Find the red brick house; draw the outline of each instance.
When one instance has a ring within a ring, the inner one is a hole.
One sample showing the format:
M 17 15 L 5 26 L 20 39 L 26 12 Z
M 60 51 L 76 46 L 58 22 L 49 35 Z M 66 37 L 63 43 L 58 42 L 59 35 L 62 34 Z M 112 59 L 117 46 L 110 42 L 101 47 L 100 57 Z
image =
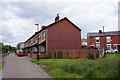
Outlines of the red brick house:
M 41 57 L 46 56 L 47 52 L 51 50 L 77 50 L 81 49 L 81 29 L 80 29 L 67 18 L 66 17 L 60 20 L 59 19 L 59 15 L 57 15 L 56 19 L 55 17 L 55 22 L 51 24 L 50 24 L 47 26 L 42 26 L 40 31 L 37 32 L 27 40 L 25 42 L 25 51 L 29 56 L 34 57 L 35 57 L 38 52 L 39 52 L 39 54 Z
M 87 36 L 87 44 L 89 48 L 98 48 L 99 47 L 104 48 L 104 41 L 105 43 L 105 49 L 108 50 L 106 49 L 111 49 L 115 48 L 119 50 L 120 52 L 120 31 L 118 31 L 104 32 L 105 39 L 104 37 L 103 39 L 103 34 L 102 30 L 99 30 L 99 32 L 92 33 L 88 33 Z

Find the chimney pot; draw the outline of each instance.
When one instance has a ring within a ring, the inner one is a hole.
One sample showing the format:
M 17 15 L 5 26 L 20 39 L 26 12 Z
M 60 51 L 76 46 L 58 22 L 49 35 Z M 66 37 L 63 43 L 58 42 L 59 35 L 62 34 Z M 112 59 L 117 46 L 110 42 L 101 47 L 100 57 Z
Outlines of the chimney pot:
M 102 30 L 99 30 L 99 34 L 102 34 Z
M 58 21 L 59 21 L 59 15 L 58 13 L 56 18 L 55 16 L 55 22 Z
M 46 26 L 42 26 L 41 29 L 42 29 Z

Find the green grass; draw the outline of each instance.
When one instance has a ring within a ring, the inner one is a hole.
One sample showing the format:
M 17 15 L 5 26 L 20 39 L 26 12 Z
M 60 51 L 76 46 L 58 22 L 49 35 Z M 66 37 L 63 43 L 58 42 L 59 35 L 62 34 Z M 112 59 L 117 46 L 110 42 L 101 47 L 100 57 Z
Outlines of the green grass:
M 34 63 L 40 64 L 47 65 L 45 69 L 45 71 L 53 77 L 56 78 L 117 78 L 119 77 L 118 72 L 118 61 L 120 57 L 118 57 L 120 54 L 107 54 L 105 58 L 101 59 L 97 59 L 93 60 L 89 59 L 40 59 L 38 62 L 36 59 L 30 60 Z
M 120 53 L 115 53 L 117 54 L 113 53 L 107 53 L 106 57 L 104 58 L 107 59 L 119 59 L 120 61 Z
M 0 70 L 1 70 L 5 63 L 6 62 L 0 62 Z

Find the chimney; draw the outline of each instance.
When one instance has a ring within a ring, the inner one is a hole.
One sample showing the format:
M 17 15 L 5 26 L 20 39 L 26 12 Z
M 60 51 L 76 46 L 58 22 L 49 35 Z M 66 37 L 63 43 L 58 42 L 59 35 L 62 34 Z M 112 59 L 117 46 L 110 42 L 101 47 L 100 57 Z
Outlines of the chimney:
M 35 36 L 37 33 L 38 32 L 35 32 Z
M 99 34 L 102 34 L 102 30 L 99 30 Z
M 42 29 L 46 26 L 42 26 L 41 29 Z
M 58 21 L 59 21 L 59 15 L 58 13 L 56 18 L 55 16 L 55 22 Z

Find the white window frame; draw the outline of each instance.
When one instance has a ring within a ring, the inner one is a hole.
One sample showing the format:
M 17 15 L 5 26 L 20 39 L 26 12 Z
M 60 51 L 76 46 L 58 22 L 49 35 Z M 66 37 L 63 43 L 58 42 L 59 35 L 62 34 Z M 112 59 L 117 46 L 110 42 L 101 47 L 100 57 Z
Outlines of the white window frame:
M 100 37 L 95 37 L 96 43 L 100 43 Z M 99 42 L 96 41 L 99 40 Z
M 37 47 L 32 47 L 32 52 L 37 52 Z
M 116 46 L 116 50 L 117 48 L 117 44 L 114 44 L 113 44 L 113 48 L 114 50 L 114 45 Z
M 100 45 L 101 44 L 96 44 L 96 49 L 97 48 L 100 48 Z M 99 47 L 97 47 L 98 45 L 99 45 Z
M 111 48 L 111 44 L 107 44 L 107 51 L 108 49 L 108 45 L 110 45 L 110 50 Z
M 107 42 L 111 42 L 111 36 L 107 36 L 106 38 Z
M 45 52 L 45 47 L 43 45 L 39 45 L 38 48 L 39 48 L 39 52 Z
M 42 38 L 45 38 L 45 32 L 46 31 L 42 32 Z

